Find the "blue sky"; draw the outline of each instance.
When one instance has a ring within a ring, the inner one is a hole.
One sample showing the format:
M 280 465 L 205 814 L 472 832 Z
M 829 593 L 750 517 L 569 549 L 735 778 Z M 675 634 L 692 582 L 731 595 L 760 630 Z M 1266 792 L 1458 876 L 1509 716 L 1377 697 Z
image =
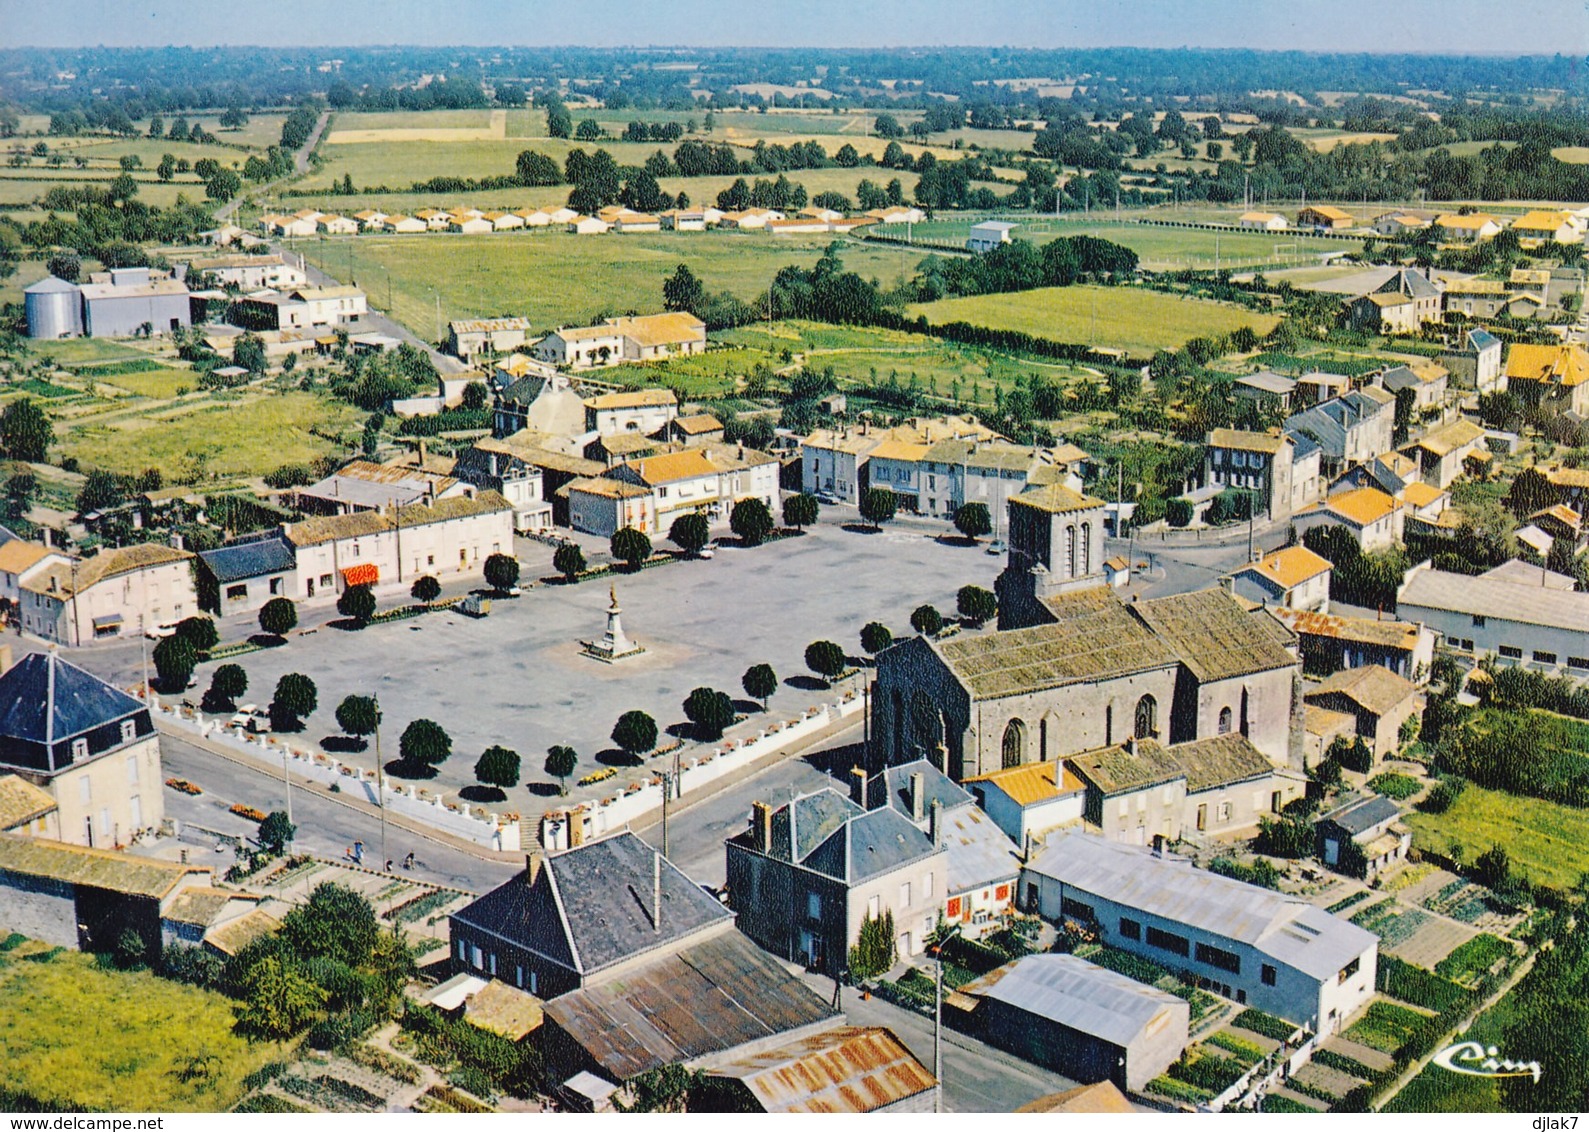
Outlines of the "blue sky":
M 341 45 L 345 44 L 819 46 L 887 47 L 944 45 L 1222 47 L 1327 51 L 1399 51 L 1474 54 L 1589 54 L 1589 14 L 1582 0 L 1336 0 L 1324 4 L 1281 0 L 984 0 L 806 0 L 802 3 L 682 0 L 442 0 L 265 0 L 257 5 L 211 0 L 0 0 L 0 41 L 8 45 Z

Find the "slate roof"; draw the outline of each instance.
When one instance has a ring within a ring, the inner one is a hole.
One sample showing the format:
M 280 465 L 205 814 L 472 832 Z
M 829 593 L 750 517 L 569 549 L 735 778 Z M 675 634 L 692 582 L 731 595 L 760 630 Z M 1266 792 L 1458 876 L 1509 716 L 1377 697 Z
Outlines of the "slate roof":
M 1378 289 L 1380 293 L 1398 292 L 1413 298 L 1437 298 L 1440 294 L 1439 289 L 1422 273 L 1412 269 L 1404 268 L 1397 271 Z
M 783 965 L 734 930 L 605 981 L 560 996 L 545 1005 L 545 1016 L 577 1043 L 604 1074 L 619 1082 L 664 1065 L 691 1061 L 835 1018 L 835 1011 Z
M 12 740 L 30 744 L 53 745 L 144 711 L 143 703 L 62 658 L 54 652 L 30 653 L 0 676 L 0 752 L 5 752 Z
M 130 896 L 162 899 L 188 875 L 210 875 L 210 868 L 185 865 L 152 858 L 34 838 L 0 834 L 0 871 L 97 888 Z
M 1026 956 L 959 987 L 958 993 L 973 999 L 993 999 L 1084 1034 L 1095 1036 L 1116 1046 L 1127 1047 L 1141 1036 L 1146 1028 L 1167 1011 L 1173 1014 L 1189 1010 L 1185 1001 L 1173 995 L 1070 954 L 1046 953 Z
M 1267 370 L 1243 376 L 1236 379 L 1236 384 L 1274 395 L 1288 395 L 1293 392 L 1297 384 L 1295 379 Z
M 225 546 L 209 551 L 200 552 L 199 556 L 219 584 L 223 585 L 244 579 L 292 571 L 295 567 L 295 554 L 292 546 L 282 536 L 274 535 L 268 538 Z
M 918 773 L 922 776 L 923 816 L 916 828 L 930 831 L 933 801 L 939 803 L 939 842 L 947 853 L 948 892 L 952 894 L 1013 878 L 1019 873 L 1018 849 L 1005 833 L 979 808 L 973 795 L 947 777 L 927 760 L 923 759 L 887 768 L 868 783 L 869 797 L 877 804 L 887 805 L 907 821 L 911 821 L 910 778 Z
M 711 1076 L 738 1079 L 767 1113 L 866 1113 L 894 1104 L 933 1089 L 936 1079 L 889 1030 L 879 1027 L 838 1027 L 770 1048 L 743 1054 L 710 1069 Z
M 1078 832 L 1051 839 L 1047 849 L 1027 866 L 1029 870 L 1085 892 L 1191 927 L 1247 944 L 1317 979 L 1333 979 L 1348 962 L 1377 946 L 1377 936 L 1300 899 L 1197 869 L 1184 860 Z
M 938 852 L 926 833 L 891 808 L 883 808 L 852 817 L 805 858 L 804 866 L 853 885 Z
M 523 872 L 452 915 L 453 919 L 487 930 L 579 974 L 589 975 L 628 958 L 690 936 L 704 927 L 733 919 L 731 913 L 664 857 L 661 864 L 662 911 L 660 931 L 652 926 L 653 850 L 632 833 L 626 831 L 546 858 L 538 881 L 529 885 Z
M 1295 665 L 1297 661 L 1275 637 L 1257 622 L 1222 589 L 1212 589 L 1130 604 L 1129 610 L 1169 648 L 1200 682 L 1208 682 Z
M 1332 822 L 1353 836 L 1361 834 L 1377 825 L 1400 816 L 1400 809 L 1393 800 L 1382 796 L 1376 796 L 1353 804 L 1325 816 L 1323 820 Z
M 925 821 L 933 802 L 937 801 L 944 811 L 976 803 L 973 797 L 925 758 L 906 763 L 888 767 L 868 783 L 869 792 L 881 788 L 886 801 L 908 819 L 912 816 L 910 797 L 910 781 L 913 775 L 920 774 L 923 779 L 923 820 Z

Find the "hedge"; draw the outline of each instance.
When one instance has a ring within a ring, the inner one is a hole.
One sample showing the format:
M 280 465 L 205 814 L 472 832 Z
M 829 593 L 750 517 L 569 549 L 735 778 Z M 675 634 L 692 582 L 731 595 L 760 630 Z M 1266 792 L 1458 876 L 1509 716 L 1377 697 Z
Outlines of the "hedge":
M 1277 1041 L 1286 1041 L 1298 1030 L 1298 1026 L 1256 1009 L 1250 1008 L 1245 1010 L 1234 1019 L 1233 1025 L 1253 1032 Z

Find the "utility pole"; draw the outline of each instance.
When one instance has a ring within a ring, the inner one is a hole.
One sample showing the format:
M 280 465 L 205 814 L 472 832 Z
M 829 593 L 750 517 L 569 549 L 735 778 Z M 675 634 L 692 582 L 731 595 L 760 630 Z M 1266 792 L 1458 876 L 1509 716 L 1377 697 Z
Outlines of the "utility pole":
M 371 697 L 375 705 L 375 764 L 377 779 L 377 798 L 380 822 L 380 850 L 384 873 L 388 859 L 387 850 L 387 835 L 380 739 L 380 714 L 378 694 Z
M 944 958 L 943 951 L 948 941 L 956 935 L 960 929 L 958 924 L 952 927 L 939 939 L 935 948 L 936 965 L 933 1046 L 934 1063 L 933 1068 L 935 1081 L 934 1094 L 934 1113 L 943 1112 L 942 1058 L 942 998 Z
M 661 851 L 663 857 L 667 857 L 669 853 L 668 820 L 673 781 L 673 774 L 669 771 L 663 771 L 662 776 L 662 807 L 661 826 L 662 844 Z
M 148 671 L 148 659 L 147 636 L 144 613 L 140 613 L 138 622 L 140 641 L 142 687 L 139 698 L 148 706 L 150 693 L 150 685 Z

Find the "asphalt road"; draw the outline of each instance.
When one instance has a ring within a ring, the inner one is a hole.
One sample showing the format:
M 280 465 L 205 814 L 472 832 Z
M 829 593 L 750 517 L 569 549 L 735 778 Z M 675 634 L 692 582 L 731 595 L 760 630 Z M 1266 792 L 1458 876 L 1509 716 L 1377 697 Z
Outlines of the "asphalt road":
M 283 779 L 245 764 L 236 763 L 167 734 L 160 740 L 164 776 L 183 778 L 202 786 L 204 793 L 195 797 L 165 789 L 166 816 L 224 833 L 252 837 L 258 825 L 228 812 L 228 806 L 237 801 L 268 812 L 287 808 Z M 297 826 L 294 850 L 339 860 L 355 839 L 364 841 L 367 865 L 379 868 L 380 824 L 377 816 L 355 808 L 324 792 L 295 785 L 292 794 L 293 818 Z M 523 868 L 521 863 L 491 861 L 391 826 L 387 836 L 388 856 L 399 863 L 408 852 L 415 852 L 417 864 L 410 874 L 418 879 L 479 893 L 501 884 Z M 213 853 L 214 862 L 205 861 L 203 851 L 207 841 L 183 838 L 194 863 L 231 864 L 232 854 Z

